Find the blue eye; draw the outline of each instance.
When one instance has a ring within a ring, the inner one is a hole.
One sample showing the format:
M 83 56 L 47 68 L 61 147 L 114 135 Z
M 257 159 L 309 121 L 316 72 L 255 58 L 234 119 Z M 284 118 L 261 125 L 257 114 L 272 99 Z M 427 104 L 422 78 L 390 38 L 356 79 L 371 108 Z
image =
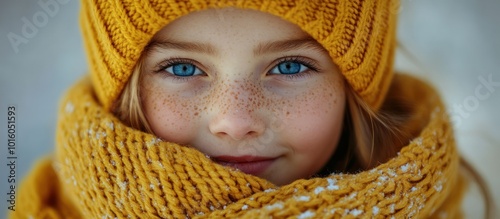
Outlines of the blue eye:
M 305 71 L 309 69 L 308 67 L 301 63 L 296 61 L 284 61 L 280 63 L 271 70 L 270 73 L 275 74 L 297 74 Z
M 175 63 L 177 64 L 173 64 L 166 68 L 164 70 L 176 76 L 184 77 L 198 75 L 202 74 L 202 71 L 195 66 L 195 65 L 188 63 Z

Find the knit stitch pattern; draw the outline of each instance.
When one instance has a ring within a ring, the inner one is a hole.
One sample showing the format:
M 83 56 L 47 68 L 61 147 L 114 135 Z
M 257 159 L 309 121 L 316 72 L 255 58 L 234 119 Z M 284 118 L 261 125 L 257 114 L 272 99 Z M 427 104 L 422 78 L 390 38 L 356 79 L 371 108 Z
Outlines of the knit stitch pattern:
M 246 0 L 124 0 L 82 0 L 81 23 L 84 42 L 89 62 L 91 76 L 95 91 L 101 103 L 107 110 L 111 109 L 124 87 L 130 76 L 135 65 L 148 42 L 161 28 L 176 19 L 191 12 L 213 8 L 221 8 L 230 7 L 257 10 L 275 15 L 297 25 L 319 42 L 328 52 L 354 90 L 369 104 L 376 110 L 383 101 L 392 77 L 396 22 L 398 1 L 394 0 Z
M 100 105 L 94 95 L 90 81 L 87 77 L 72 88 L 62 102 L 58 127 L 56 156 L 52 168 L 49 161 L 46 170 L 54 169 L 55 174 L 41 180 L 55 181 L 52 196 L 33 192 L 38 182 L 27 182 L 21 188 L 19 209 L 11 218 L 41 217 L 49 211 L 52 216 L 47 218 L 350 218 L 423 218 L 445 215 L 455 219 L 460 199 L 456 194 L 460 194 L 458 172 L 459 161 L 448 117 L 439 99 L 434 92 L 417 80 L 405 76 L 395 81 L 401 84 L 392 92 L 409 97 L 418 97 L 418 109 L 428 109 L 418 114 L 414 121 L 427 121 L 420 135 L 403 148 L 395 158 L 373 169 L 354 174 L 333 174 L 323 178 L 300 179 L 288 185 L 278 187 L 263 179 L 217 164 L 196 149 L 163 141 L 152 135 L 127 127 Z M 50 201 L 31 204 L 26 200 L 38 200 L 42 198 Z M 48 175 L 40 170 L 35 170 L 36 175 Z M 65 206 L 65 210 L 58 209 Z

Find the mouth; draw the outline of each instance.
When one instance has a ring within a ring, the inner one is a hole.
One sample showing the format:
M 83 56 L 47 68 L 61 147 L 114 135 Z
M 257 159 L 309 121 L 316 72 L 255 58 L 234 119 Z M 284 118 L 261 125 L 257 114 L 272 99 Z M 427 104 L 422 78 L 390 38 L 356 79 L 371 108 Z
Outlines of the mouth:
M 211 158 L 219 164 L 235 168 L 247 174 L 256 175 L 260 174 L 266 170 L 277 158 L 273 157 L 267 157 L 245 156 L 237 156 L 239 157 L 231 156 L 220 156 L 216 157 Z

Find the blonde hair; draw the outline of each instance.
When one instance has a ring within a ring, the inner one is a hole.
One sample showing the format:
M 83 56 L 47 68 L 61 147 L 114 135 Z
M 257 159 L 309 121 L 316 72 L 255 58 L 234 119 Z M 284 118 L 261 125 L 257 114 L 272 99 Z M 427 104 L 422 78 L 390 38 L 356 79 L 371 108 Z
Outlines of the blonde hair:
M 335 172 L 342 172 L 353 173 L 373 168 L 378 165 L 385 162 L 396 155 L 401 148 L 408 143 L 410 139 L 418 134 L 409 130 L 403 129 L 405 123 L 410 114 L 409 109 L 412 107 L 392 107 L 395 101 L 390 98 L 385 101 L 381 108 L 377 112 L 373 109 L 355 92 L 351 86 L 346 85 L 346 99 L 347 101 L 344 122 L 344 128 L 336 151 L 320 173 L 318 175 L 326 175 Z
M 145 132 L 154 134 L 144 113 L 142 105 L 141 88 L 140 84 L 142 79 L 141 75 L 142 69 L 142 56 L 134 69 L 131 76 L 118 100 L 116 102 L 113 107 L 113 112 L 122 122 L 131 127 Z

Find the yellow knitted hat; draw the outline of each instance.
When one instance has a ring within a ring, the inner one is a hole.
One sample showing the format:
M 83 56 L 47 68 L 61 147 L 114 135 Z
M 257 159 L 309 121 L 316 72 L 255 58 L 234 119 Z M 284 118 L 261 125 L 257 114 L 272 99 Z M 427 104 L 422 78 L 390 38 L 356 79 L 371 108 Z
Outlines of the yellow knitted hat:
M 325 48 L 355 91 L 371 106 L 375 109 L 379 108 L 387 91 L 392 78 L 392 74 L 395 39 L 396 11 L 394 6 L 398 4 L 398 0 L 86 0 L 82 2 L 81 23 L 84 40 L 89 62 L 92 81 L 94 88 L 99 100 L 106 110 L 110 109 L 119 96 L 143 50 L 155 33 L 175 19 L 192 12 L 212 8 L 234 7 L 258 10 L 275 15 L 297 25 L 319 42 Z

